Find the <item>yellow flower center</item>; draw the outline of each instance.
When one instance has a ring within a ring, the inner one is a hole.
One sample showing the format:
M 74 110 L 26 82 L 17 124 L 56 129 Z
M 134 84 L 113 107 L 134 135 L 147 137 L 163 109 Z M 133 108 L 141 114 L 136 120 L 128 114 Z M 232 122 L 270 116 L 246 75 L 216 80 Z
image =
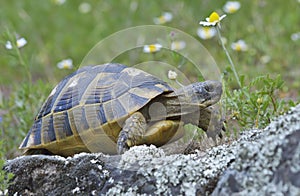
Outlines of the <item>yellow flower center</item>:
M 239 44 L 236 45 L 236 50 L 238 51 L 242 51 L 242 46 Z
M 232 6 L 228 7 L 228 9 L 229 13 L 233 13 L 237 11 L 237 8 L 233 6 Z
M 157 51 L 157 47 L 154 45 L 149 45 L 149 50 L 150 52 L 154 52 Z
M 212 22 L 219 21 L 220 17 L 216 12 L 214 12 L 210 14 L 209 18 L 209 22 Z
M 67 69 L 71 66 L 67 63 L 64 63 L 63 65 L 63 69 Z
M 165 16 L 160 16 L 159 18 L 159 22 L 162 24 L 166 22 L 166 20 Z
M 179 42 L 173 42 L 173 46 L 175 50 L 176 49 L 180 48 L 180 46 L 181 46 Z

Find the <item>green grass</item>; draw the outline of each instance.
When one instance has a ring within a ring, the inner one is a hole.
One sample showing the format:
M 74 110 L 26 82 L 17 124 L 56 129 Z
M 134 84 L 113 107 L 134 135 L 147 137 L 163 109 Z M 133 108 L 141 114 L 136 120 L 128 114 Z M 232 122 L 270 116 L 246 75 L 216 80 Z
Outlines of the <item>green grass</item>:
M 1 138 L 4 142 L 3 147 L 7 157 L 11 158 L 20 154 L 17 148 L 30 127 L 39 108 L 54 86 L 64 77 L 78 68 L 85 55 L 99 41 L 115 32 L 130 27 L 153 24 L 153 19 L 166 11 L 173 13 L 173 20 L 165 25 L 177 28 L 195 37 L 205 46 L 215 59 L 220 69 L 224 73 L 228 85 L 226 90 L 232 104 L 229 112 L 241 114 L 244 109 L 240 99 L 248 99 L 237 93 L 233 94 L 231 90 L 237 87 L 224 52 L 216 37 L 210 40 L 200 40 L 196 33 L 199 21 L 205 19 L 213 10 L 222 13 L 222 7 L 226 1 L 215 0 L 173 1 L 131 1 L 127 0 L 123 1 L 85 1 L 92 5 L 91 12 L 83 14 L 78 11 L 78 7 L 82 1 L 76 0 L 67 0 L 63 5 L 57 5 L 50 1 L 41 1 L 29 0 L 25 1 L 12 0 L 8 1 L 1 1 L 0 24 L 0 62 L 1 66 L 0 93 Z M 283 99 L 292 99 L 296 101 L 300 91 L 299 68 L 299 41 L 294 41 L 290 39 L 291 34 L 299 31 L 300 18 L 299 13 L 300 4 L 295 0 L 284 1 L 280 0 L 267 1 L 261 0 L 250 1 L 246 0 L 241 0 L 241 9 L 235 13 L 227 16 L 222 22 L 222 34 L 227 40 L 226 46 L 236 66 L 238 73 L 244 77 L 245 88 L 250 84 L 252 79 L 261 75 L 271 75 L 267 83 L 272 83 L 272 78 L 276 88 L 272 94 L 279 103 Z M 13 38 L 15 33 L 26 38 L 28 44 L 19 50 L 20 55 L 14 50 L 7 50 L 4 46 L 7 40 Z M 239 39 L 244 39 L 249 46 L 249 51 L 239 53 L 230 49 L 230 44 Z M 247 121 L 257 119 L 258 105 L 251 101 L 252 105 L 247 108 L 253 112 L 243 114 L 240 118 Z M 72 58 L 75 66 L 72 70 L 59 70 L 56 66 L 57 62 L 67 58 Z M 240 93 L 245 95 L 246 90 L 253 98 L 258 98 L 254 89 L 264 93 L 264 82 L 258 86 L 254 85 Z M 284 84 L 276 86 L 276 77 L 279 73 L 282 77 Z M 267 63 L 262 62 L 262 56 L 269 56 L 271 60 Z M 275 113 L 269 112 L 271 116 L 277 115 L 287 109 L 283 109 Z M 263 98 L 265 102 L 270 102 L 270 98 Z M 24 62 L 20 61 L 20 56 Z M 268 108 L 273 108 L 271 104 Z

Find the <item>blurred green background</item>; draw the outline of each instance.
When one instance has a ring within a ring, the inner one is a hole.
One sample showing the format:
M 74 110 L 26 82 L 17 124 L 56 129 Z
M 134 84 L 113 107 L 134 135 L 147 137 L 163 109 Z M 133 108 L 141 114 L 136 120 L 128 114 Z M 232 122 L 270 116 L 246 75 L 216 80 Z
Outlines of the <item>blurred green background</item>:
M 132 26 L 153 24 L 153 18 L 159 16 L 164 12 L 171 12 L 174 19 L 165 25 L 181 29 L 200 40 L 196 34 L 199 21 L 205 19 L 214 9 L 221 14 L 222 8 L 226 1 L 214 0 L 171 1 L 138 1 L 134 0 L 116 1 L 88 1 L 68 0 L 60 5 L 51 0 L 36 1 L 32 0 L 22 1 L 15 0 L 5 1 L 1 0 L 0 24 L 2 33 L 8 29 L 12 33 L 16 33 L 25 38 L 29 43 L 21 50 L 28 59 L 34 80 L 39 78 L 53 82 L 58 82 L 67 72 L 56 69 L 56 64 L 63 59 L 72 58 L 74 65 L 79 65 L 85 55 L 97 42 L 115 32 Z M 245 53 L 231 53 L 241 74 L 257 74 L 277 72 L 283 74 L 290 84 L 298 86 L 297 78 L 299 73 L 299 56 L 300 52 L 299 41 L 291 41 L 291 35 L 300 31 L 300 4 L 295 0 L 282 1 L 278 0 L 266 1 L 260 0 L 246 1 L 240 1 L 242 7 L 235 13 L 227 16 L 222 23 L 222 35 L 227 38 L 228 44 L 239 39 L 244 39 L 251 49 Z M 2 44 L 0 51 L 1 55 L 0 62 L 2 66 L 0 83 L 5 85 L 24 80 L 23 71 Z M 216 59 L 220 67 L 229 64 L 216 39 L 201 41 Z M 78 8 L 83 1 L 91 4 L 91 10 L 87 13 L 81 13 Z M 272 59 L 266 64 L 261 63 L 261 57 L 268 55 Z M 2 39 L 2 43 L 6 41 Z
M 114 0 L 85 1 L 79 0 L 69 0 L 59 3 L 59 0 L 43 0 L 39 1 L 33 0 L 0 0 L 0 7 L 0 63 L 1 67 L 0 82 L 0 115 L 1 139 L 6 140 L 4 145 L 8 150 L 8 156 L 16 156 L 16 149 L 29 129 L 37 111 L 51 90 L 63 77 L 76 70 L 87 53 L 96 43 L 115 32 L 132 26 L 154 24 L 153 19 L 160 16 L 165 12 L 171 12 L 174 18 L 164 25 L 180 29 L 196 38 L 205 46 L 215 59 L 221 71 L 225 71 L 229 64 L 216 36 L 208 40 L 201 40 L 197 35 L 200 20 L 204 20 L 213 11 L 223 14 L 222 7 L 228 1 L 218 0 L 199 0 L 183 1 L 175 0 L 171 1 L 127 0 L 120 1 Z M 285 82 L 285 88 L 279 95 L 283 98 L 289 98 L 298 99 L 300 83 L 300 39 L 292 40 L 291 36 L 300 31 L 300 0 L 240 0 L 241 7 L 236 13 L 230 14 L 222 21 L 222 35 L 227 41 L 226 45 L 240 75 L 245 75 L 250 79 L 259 75 L 266 74 L 274 75 L 281 74 Z M 5 45 L 9 38 L 16 35 L 26 38 L 27 44 L 19 50 L 24 59 L 26 66 L 22 66 L 17 54 L 12 50 L 6 49 Z M 230 44 L 240 39 L 244 40 L 250 48 L 244 52 L 238 52 L 231 49 Z M 57 68 L 57 63 L 66 58 L 71 58 L 75 67 L 70 70 L 62 70 Z M 83 5 L 91 7 L 82 12 Z

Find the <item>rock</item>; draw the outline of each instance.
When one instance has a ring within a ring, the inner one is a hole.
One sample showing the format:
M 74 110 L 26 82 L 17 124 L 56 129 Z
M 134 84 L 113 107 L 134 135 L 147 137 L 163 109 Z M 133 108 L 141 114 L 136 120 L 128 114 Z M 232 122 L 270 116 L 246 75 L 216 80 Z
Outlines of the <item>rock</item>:
M 212 195 L 287 195 L 300 195 L 300 112 L 300 105 L 299 105 L 287 114 L 278 118 L 273 122 L 262 132 L 258 135 L 254 136 L 252 140 L 240 142 L 241 149 L 237 151 L 235 160 L 220 178 L 218 183 Z
M 237 141 L 213 147 L 204 151 L 196 151 L 195 153 L 186 155 L 180 154 L 166 155 L 163 150 L 154 146 L 140 146 L 134 147 L 121 156 L 109 156 L 101 153 L 95 154 L 83 153 L 67 158 L 56 156 L 37 155 L 20 157 L 6 162 L 5 170 L 15 173 L 13 184 L 9 188 L 9 195 L 100 195 L 104 194 L 109 195 L 157 194 L 188 195 L 206 195 L 210 194 L 217 195 L 271 195 L 275 194 L 282 195 L 300 195 L 300 105 L 290 112 L 276 119 L 265 130 L 253 130 L 245 131 Z

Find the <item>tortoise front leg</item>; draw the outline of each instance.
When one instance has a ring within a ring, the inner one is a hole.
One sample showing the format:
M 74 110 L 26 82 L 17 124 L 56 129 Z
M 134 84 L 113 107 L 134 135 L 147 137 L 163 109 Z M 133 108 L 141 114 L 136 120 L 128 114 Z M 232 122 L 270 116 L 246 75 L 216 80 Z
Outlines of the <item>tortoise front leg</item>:
M 117 143 L 117 148 L 118 154 L 122 154 L 129 149 L 129 147 L 140 144 L 145 133 L 147 125 L 144 116 L 139 112 L 137 112 L 133 114 L 125 121 L 125 124 L 119 135 Z
M 197 115 L 189 114 L 184 118 L 189 120 L 185 122 L 188 123 L 190 123 L 197 126 L 207 133 L 208 136 L 213 138 L 215 141 L 217 135 L 218 136 L 221 138 L 222 138 L 222 131 L 226 131 L 225 127 L 224 126 L 224 119 L 220 117 L 220 115 L 217 110 L 214 110 L 213 107 L 209 107 L 200 110 L 200 115 L 198 118 Z
M 152 144 L 158 147 L 163 145 L 167 143 L 172 140 L 174 141 L 182 137 L 184 133 L 182 125 L 179 121 L 165 120 L 159 121 L 154 124 L 147 129 L 146 121 L 144 117 L 140 112 L 136 112 L 129 117 L 125 122 L 125 124 L 119 135 L 117 143 L 117 148 L 118 154 L 122 154 L 126 151 L 131 147 L 137 145 L 147 144 L 148 145 Z

